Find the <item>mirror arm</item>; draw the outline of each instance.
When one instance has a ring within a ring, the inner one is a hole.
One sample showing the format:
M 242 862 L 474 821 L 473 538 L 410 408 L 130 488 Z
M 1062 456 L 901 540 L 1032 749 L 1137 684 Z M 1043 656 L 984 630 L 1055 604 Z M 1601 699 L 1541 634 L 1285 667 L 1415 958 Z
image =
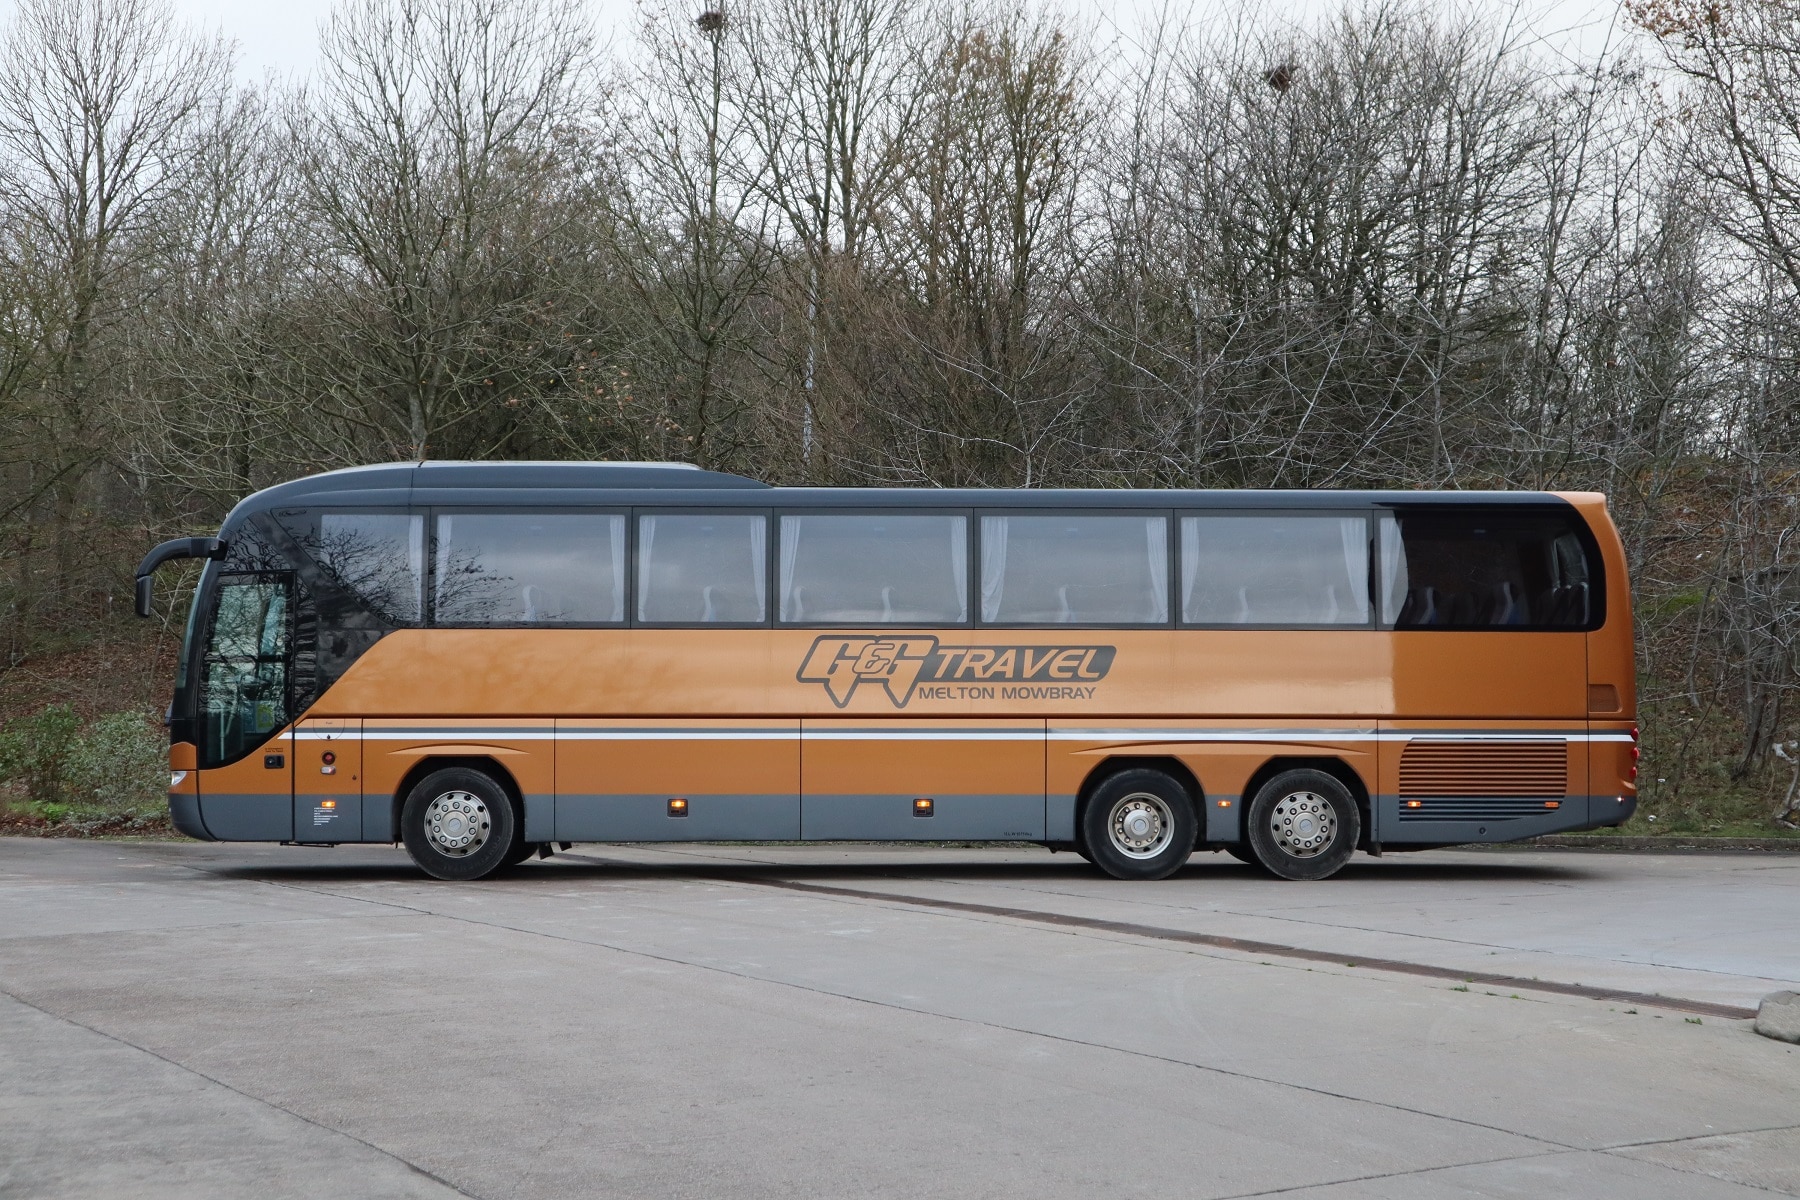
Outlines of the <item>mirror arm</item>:
M 147 617 L 151 615 L 152 582 L 155 571 L 166 562 L 183 558 L 224 559 L 229 545 L 224 539 L 215 537 L 191 537 L 172 539 L 155 546 L 137 567 L 135 585 L 135 606 L 138 617 Z

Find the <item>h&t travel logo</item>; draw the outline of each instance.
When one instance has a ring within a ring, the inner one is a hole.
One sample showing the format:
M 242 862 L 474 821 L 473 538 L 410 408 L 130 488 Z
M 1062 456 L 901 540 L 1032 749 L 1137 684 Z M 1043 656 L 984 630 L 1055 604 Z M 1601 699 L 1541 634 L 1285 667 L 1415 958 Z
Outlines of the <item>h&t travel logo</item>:
M 1111 645 L 1013 645 L 941 646 L 935 636 L 821 636 L 816 638 L 796 677 L 800 682 L 821 683 L 836 706 L 846 708 L 860 686 L 880 687 L 895 707 L 902 708 L 917 694 L 934 699 L 1086 699 L 1093 695 L 1096 684 L 1109 672 L 1117 649 Z

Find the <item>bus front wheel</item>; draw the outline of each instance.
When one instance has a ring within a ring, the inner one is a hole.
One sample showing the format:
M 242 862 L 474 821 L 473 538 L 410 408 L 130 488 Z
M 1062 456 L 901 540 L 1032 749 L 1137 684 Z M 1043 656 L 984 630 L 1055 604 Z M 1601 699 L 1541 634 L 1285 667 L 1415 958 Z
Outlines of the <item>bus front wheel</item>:
M 1152 880 L 1164 878 L 1178 870 L 1191 854 L 1197 838 L 1198 824 L 1193 804 L 1182 784 L 1167 774 L 1151 769 L 1130 769 L 1110 776 L 1096 787 L 1082 814 L 1082 844 L 1090 861 L 1112 877 L 1130 880 Z
M 1262 867 L 1279 878 L 1297 881 L 1322 880 L 1334 874 L 1349 860 L 1360 838 L 1360 815 L 1357 804 L 1345 786 L 1333 776 L 1319 770 L 1296 769 L 1274 776 L 1255 795 L 1247 814 L 1250 851 Z
M 504 865 L 514 847 L 516 819 L 505 789 L 487 774 L 470 768 L 453 767 L 437 770 L 421 779 L 409 794 L 401 813 L 402 838 L 411 859 L 426 873 L 437 879 L 463 881 L 481 879 Z

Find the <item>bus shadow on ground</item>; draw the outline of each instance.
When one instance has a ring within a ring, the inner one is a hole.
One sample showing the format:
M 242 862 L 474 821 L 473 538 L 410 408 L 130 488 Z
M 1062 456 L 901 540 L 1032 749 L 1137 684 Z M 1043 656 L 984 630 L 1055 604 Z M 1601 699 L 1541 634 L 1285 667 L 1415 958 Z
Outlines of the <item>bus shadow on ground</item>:
M 780 880 L 841 886 L 899 881 L 1011 884 L 1032 883 L 1096 884 L 1123 889 L 1121 900 L 1139 895 L 1138 888 L 1158 886 L 1113 880 L 1071 854 L 1046 862 L 938 861 L 927 863 L 897 863 L 871 854 L 871 861 L 824 863 L 739 862 L 701 859 L 653 863 L 607 856 L 605 846 L 555 855 L 548 861 L 533 860 L 466 886 L 521 885 L 563 886 L 572 881 L 623 882 L 698 880 L 759 882 Z M 1312 888 L 1328 895 L 1329 889 L 1364 883 L 1510 883 L 1527 882 L 1582 883 L 1598 878 L 1592 871 L 1572 865 L 1503 860 L 1454 863 L 1355 858 L 1330 880 L 1312 884 L 1283 881 L 1223 855 L 1205 854 L 1187 865 L 1167 882 L 1231 884 L 1286 890 Z M 353 862 L 301 861 L 214 864 L 205 869 L 214 877 L 288 883 L 436 883 L 406 859 L 385 856 Z

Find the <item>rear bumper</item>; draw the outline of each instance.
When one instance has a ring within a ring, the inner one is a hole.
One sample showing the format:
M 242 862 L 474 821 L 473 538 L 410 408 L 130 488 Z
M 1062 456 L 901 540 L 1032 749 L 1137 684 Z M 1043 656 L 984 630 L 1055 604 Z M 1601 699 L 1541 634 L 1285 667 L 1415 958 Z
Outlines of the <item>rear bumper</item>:
M 1401 847 L 1411 843 L 1437 846 L 1518 841 L 1548 834 L 1573 832 L 1622 824 L 1635 812 L 1636 796 L 1593 795 L 1565 797 L 1554 811 L 1541 808 L 1542 801 L 1488 798 L 1492 811 L 1462 819 L 1434 819 L 1430 810 L 1401 810 L 1399 797 L 1377 797 L 1379 841 L 1385 846 Z
M 1583 827 L 1588 829 L 1618 826 L 1630 819 L 1637 809 L 1637 796 L 1633 794 L 1613 797 L 1589 796 L 1589 823 Z

